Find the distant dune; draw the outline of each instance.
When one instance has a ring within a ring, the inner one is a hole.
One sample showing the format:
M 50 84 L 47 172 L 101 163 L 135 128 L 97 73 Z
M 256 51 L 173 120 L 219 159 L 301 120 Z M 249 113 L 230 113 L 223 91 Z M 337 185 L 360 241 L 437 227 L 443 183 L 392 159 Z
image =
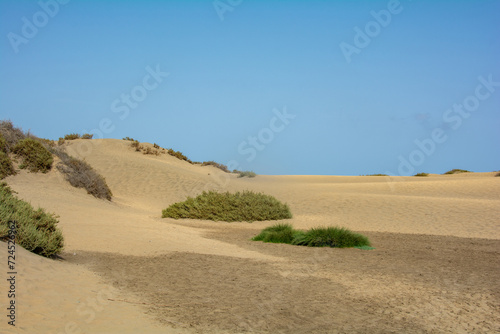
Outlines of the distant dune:
M 24 171 L 5 179 L 19 197 L 58 215 L 65 240 L 64 261 L 45 259 L 18 249 L 20 279 L 18 329 L 20 333 L 63 333 L 68 325 L 87 333 L 233 333 L 249 331 L 272 333 L 282 331 L 288 333 L 314 332 L 323 333 L 350 332 L 362 333 L 389 332 L 493 332 L 500 327 L 499 308 L 500 288 L 497 281 L 500 276 L 500 178 L 493 173 L 470 173 L 421 177 L 343 176 L 258 176 L 254 178 L 240 178 L 211 166 L 192 165 L 169 155 L 145 155 L 135 151 L 126 140 L 101 139 L 66 141 L 67 153 L 84 159 L 105 178 L 114 195 L 111 202 L 94 198 L 81 189 L 71 187 L 56 168 L 45 174 L 35 174 Z M 161 219 L 161 211 L 171 204 L 199 194 L 202 190 L 257 191 L 272 195 L 289 205 L 294 217 L 287 221 L 299 230 L 319 226 L 342 226 L 369 235 L 375 251 L 322 249 L 251 242 L 250 238 L 274 222 L 232 223 Z M 1 262 L 6 263 L 6 247 L 2 245 Z M 10 330 L 2 319 L 0 331 Z M 97 305 L 92 307 L 87 298 L 95 298 Z

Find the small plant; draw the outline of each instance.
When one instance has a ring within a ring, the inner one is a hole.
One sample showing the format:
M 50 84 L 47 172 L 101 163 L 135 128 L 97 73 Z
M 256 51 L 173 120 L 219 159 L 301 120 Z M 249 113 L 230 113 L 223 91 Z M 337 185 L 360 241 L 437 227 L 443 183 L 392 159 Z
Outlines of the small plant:
M 239 172 L 238 178 L 240 178 L 247 177 L 252 178 L 256 177 L 257 174 L 252 171 L 239 171 L 238 174 Z
M 70 156 L 65 152 L 60 149 L 52 149 L 52 152 L 61 159 L 61 162 L 57 164 L 56 168 L 65 175 L 67 181 L 74 187 L 86 189 L 88 194 L 90 194 L 97 198 L 112 200 L 112 193 L 103 177 L 99 174 L 86 162 Z
M 26 138 L 26 136 L 20 128 L 14 127 L 11 121 L 0 121 L 0 133 L 4 138 L 6 142 L 7 147 L 8 147 L 10 151 L 17 143 L 19 141 L 25 138 Z
M 370 246 L 368 238 L 360 234 L 354 233 L 345 228 L 334 227 L 318 228 L 313 228 L 305 232 L 294 230 L 290 224 L 278 224 L 273 226 L 265 228 L 261 233 L 252 239 L 254 241 L 258 241 L 299 245 L 313 247 L 326 247 L 324 246 L 341 248 L 348 247 L 353 247 L 366 248 Z
M 52 154 L 38 141 L 31 138 L 25 138 L 17 143 L 14 147 L 12 151 L 24 159 L 19 168 L 28 168 L 31 172 L 36 172 L 40 171 L 44 173 L 50 170 L 52 166 L 53 160 Z
M 445 172 L 444 175 L 454 174 L 465 173 L 469 173 L 470 171 L 462 169 L 452 169 L 452 170 Z
M 221 164 L 214 161 L 206 161 L 202 163 L 202 166 L 205 166 L 210 165 L 220 169 L 221 170 L 227 173 L 230 173 L 226 165 Z
M 168 154 L 177 158 L 181 160 L 183 160 L 191 163 L 191 160 L 189 159 L 183 154 L 179 151 L 176 151 L 170 148 L 167 151 Z
M 68 134 L 64 136 L 64 139 L 67 140 L 71 140 L 80 139 L 80 135 L 76 133 L 71 133 L 73 134 Z
M 300 238 L 303 233 L 298 231 L 294 230 L 291 224 L 277 224 L 266 228 L 258 235 L 251 239 L 254 241 L 259 241 L 275 243 L 282 243 L 291 244 L 296 237 Z
M 58 142 L 59 147 L 60 146 L 64 144 L 65 143 L 65 139 L 61 137 L 59 137 Z
M 130 141 L 136 141 L 132 138 L 127 136 L 128 137 L 124 137 L 123 140 Z
M 15 171 L 12 162 L 9 157 L 8 154 L 3 151 L 0 151 L 0 179 L 2 179 L 10 175 L 14 175 Z
M 81 139 L 91 139 L 93 138 L 93 134 L 91 134 L 85 133 L 87 134 L 83 134 L 81 137 Z
M 153 145 L 154 148 L 159 149 L 160 149 L 160 146 L 155 143 Z
M 9 153 L 9 148 L 7 144 L 7 142 L 2 134 L 0 132 L 0 152 Z
M 499 172 L 494 176 L 496 177 L 500 177 L 500 172 Z
M 132 141 L 130 146 L 134 148 L 135 148 L 136 151 L 141 151 L 143 147 L 140 145 L 139 141 L 135 140 L 133 141 Z
M 39 208 L 36 210 L 28 203 L 18 199 L 13 195 L 13 191 L 8 187 L 6 183 L 0 183 L 0 236 L 6 236 L 9 230 L 8 223 L 12 221 L 16 222 L 16 227 L 17 233 L 15 242 L 27 250 L 40 255 L 48 257 L 57 254 L 63 250 L 63 236 L 61 232 L 57 227 L 58 222 L 54 215 L 46 213 L 43 209 Z
M 160 153 L 156 149 L 152 149 L 149 147 L 147 147 L 143 149 L 143 154 L 148 155 L 154 155 L 158 156 Z
M 420 177 L 424 177 L 429 176 L 429 173 L 425 173 L 421 172 L 423 173 L 418 173 L 413 176 Z
M 369 174 L 367 175 L 362 175 L 365 176 L 389 176 L 386 174 Z
M 212 191 L 208 192 L 204 192 L 195 198 L 188 197 L 186 201 L 173 204 L 162 211 L 162 218 L 175 218 L 173 219 L 185 218 L 232 222 L 237 221 L 246 221 L 251 222 L 256 221 L 271 220 L 288 219 L 292 217 L 289 207 L 271 196 L 260 193 L 256 193 L 249 191 L 239 192 L 232 194 L 228 192 L 224 193 L 220 193 Z

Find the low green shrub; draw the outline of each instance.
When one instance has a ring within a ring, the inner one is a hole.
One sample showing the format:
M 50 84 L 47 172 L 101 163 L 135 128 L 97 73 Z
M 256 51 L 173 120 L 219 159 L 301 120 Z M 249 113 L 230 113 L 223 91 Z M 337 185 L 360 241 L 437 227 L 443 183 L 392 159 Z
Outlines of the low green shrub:
M 471 171 L 460 169 L 452 169 L 452 170 L 445 172 L 444 175 L 455 174 L 464 173 L 468 173 Z
M 318 228 L 313 228 L 305 232 L 296 230 L 289 224 L 278 224 L 266 228 L 258 235 L 251 239 L 254 241 L 258 241 L 299 245 L 313 247 L 336 247 L 340 248 L 349 247 L 368 247 L 371 245 L 367 237 L 360 234 L 354 233 L 345 228 L 334 227 Z
M 418 173 L 413 176 L 420 177 L 424 177 L 429 176 L 429 173 Z
M 189 197 L 186 201 L 173 204 L 162 212 L 162 218 L 185 218 L 232 222 L 237 221 L 246 221 L 251 222 L 256 221 L 271 220 L 288 219 L 292 217 L 289 207 L 271 196 L 260 193 L 256 193 L 249 191 L 239 192 L 232 194 L 228 192 L 224 193 L 220 193 L 212 191 L 208 192 L 204 192 L 195 198 Z
M 365 176 L 389 176 L 386 174 L 369 174 L 367 175 L 362 175 Z
M 500 177 L 500 172 L 499 172 L 494 176 L 496 177 Z
M 93 195 L 94 197 L 108 200 L 112 200 L 112 193 L 104 178 L 99 174 L 86 162 L 70 156 L 65 152 L 58 148 L 51 149 L 55 155 L 61 159 L 61 162 L 57 164 L 56 168 L 64 174 L 68 182 L 74 187 L 86 189 L 87 193 Z
M 81 138 L 82 139 L 91 139 L 93 138 L 93 134 L 90 134 L 86 133 L 82 135 Z
M 238 173 L 238 175 L 239 173 L 238 178 L 248 177 L 251 178 L 256 177 L 257 174 L 252 171 L 239 171 Z
M 130 141 L 136 141 L 132 138 L 127 136 L 127 137 L 122 138 L 123 140 Z
M 23 158 L 23 163 L 18 167 L 22 168 L 28 168 L 31 172 L 36 172 L 40 171 L 44 173 L 50 170 L 52 166 L 53 160 L 52 154 L 38 141 L 31 138 L 26 138 L 21 140 L 13 147 L 12 151 L 19 156 Z
M 71 140 L 80 139 L 80 135 L 76 133 L 71 133 L 73 134 L 68 134 L 64 136 L 64 139 L 67 140 Z
M 192 162 L 186 156 L 179 151 L 176 151 L 170 148 L 167 151 L 168 154 L 177 158 L 181 160 L 187 161 L 188 162 Z
M 54 215 L 46 213 L 43 209 L 39 208 L 36 210 L 28 203 L 18 199 L 14 196 L 12 190 L 4 183 L 0 183 L 0 236 L 8 236 L 9 228 L 8 224 L 11 220 L 16 222 L 16 242 L 21 246 L 27 250 L 40 255 L 48 257 L 60 253 L 63 248 L 63 236 L 60 230 L 56 226 L 58 222 Z
M 2 179 L 10 175 L 14 175 L 15 171 L 12 162 L 9 157 L 7 153 L 0 151 L 0 179 Z
M 0 132 L 0 152 L 9 153 L 9 148 L 7 144 L 7 142 L 2 134 Z

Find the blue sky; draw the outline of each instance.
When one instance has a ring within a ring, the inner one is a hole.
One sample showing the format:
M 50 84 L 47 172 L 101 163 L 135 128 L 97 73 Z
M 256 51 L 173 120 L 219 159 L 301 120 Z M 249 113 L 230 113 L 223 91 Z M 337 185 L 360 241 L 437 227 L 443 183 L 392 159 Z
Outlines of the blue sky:
M 16 125 L 41 137 L 55 139 L 69 133 L 95 132 L 95 137 L 114 138 L 131 137 L 181 151 L 194 161 L 213 160 L 262 174 L 300 174 L 355 175 L 377 173 L 409 175 L 419 172 L 442 173 L 455 167 L 481 172 L 500 169 L 500 42 L 500 1 L 252 1 L 248 0 L 192 1 L 120 1 L 46 0 L 37 1 L 1 0 L 0 5 L 0 119 L 10 119 Z

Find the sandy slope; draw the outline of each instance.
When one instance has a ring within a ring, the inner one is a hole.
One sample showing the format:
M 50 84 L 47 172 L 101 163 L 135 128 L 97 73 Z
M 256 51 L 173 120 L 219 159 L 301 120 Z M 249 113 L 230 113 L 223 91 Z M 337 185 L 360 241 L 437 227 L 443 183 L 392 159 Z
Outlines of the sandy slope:
M 123 140 L 72 141 L 67 147 L 68 153 L 84 158 L 105 177 L 114 195 L 112 202 L 95 199 L 83 190 L 72 188 L 56 169 L 44 175 L 22 172 L 6 180 L 20 197 L 58 214 L 65 239 L 64 261 L 47 260 L 19 250 L 19 332 L 64 332 L 66 324 L 73 321 L 82 333 L 153 332 L 159 328 L 164 332 L 302 332 L 312 330 L 325 333 L 348 332 L 446 332 L 493 332 L 499 325 L 499 288 L 494 279 L 500 274 L 498 266 L 500 248 L 500 179 L 488 173 L 403 178 L 324 176 L 259 176 L 254 179 L 239 179 L 211 167 L 194 166 L 167 155 L 154 156 L 137 153 Z M 364 231 L 374 240 L 375 250 L 367 252 L 324 249 L 317 250 L 279 245 L 265 245 L 247 241 L 256 231 L 272 222 L 226 224 L 222 223 L 161 219 L 161 209 L 207 189 L 236 190 L 250 189 L 271 194 L 290 205 L 294 218 L 290 221 L 297 229 L 323 225 L 341 225 L 357 231 Z M 101 301 L 92 319 L 85 314 L 87 297 Z M 1 322 L 0 332 L 12 329 Z M 6 247 L 0 243 L 3 264 Z M 342 306 L 331 301 L 343 297 Z M 355 269 L 362 262 L 366 272 Z M 337 311 L 332 313 L 321 311 L 326 307 Z M 302 270 L 309 267 L 313 259 L 314 270 Z M 364 319 L 365 323 L 356 324 L 357 319 Z

